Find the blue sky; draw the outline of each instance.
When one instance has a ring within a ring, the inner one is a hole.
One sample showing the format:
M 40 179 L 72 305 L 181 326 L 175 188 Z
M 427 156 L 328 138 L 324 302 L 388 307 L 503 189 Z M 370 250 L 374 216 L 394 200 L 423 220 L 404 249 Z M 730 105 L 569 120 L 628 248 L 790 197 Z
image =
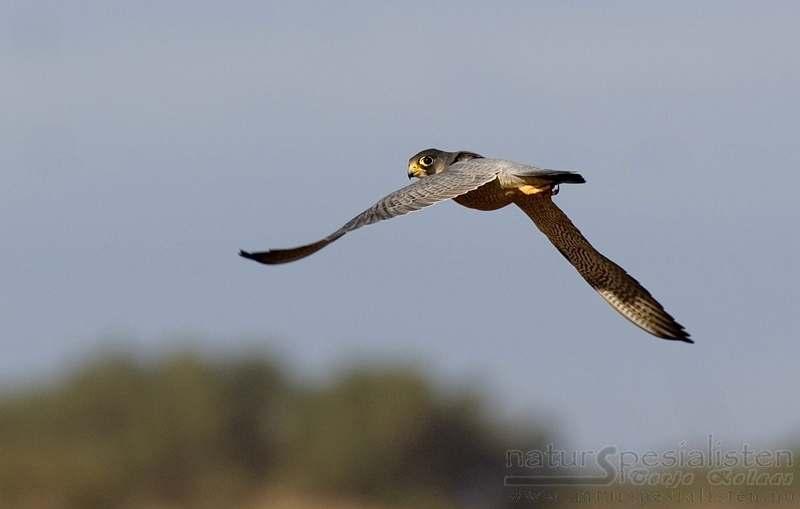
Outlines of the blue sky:
M 372 2 L 77 2 L 11 1 L 0 6 L 0 169 L 0 289 L 0 377 L 5 383 L 46 375 L 91 351 L 130 337 L 128 346 L 140 352 L 191 346 L 218 352 L 257 344 L 320 376 L 358 359 L 420 363 L 445 382 L 466 383 L 489 394 L 501 412 L 544 418 L 576 445 L 590 447 L 610 443 L 632 448 L 714 436 L 757 443 L 790 438 L 800 423 L 800 408 L 790 403 L 798 381 L 798 220 L 800 77 L 797 3 L 693 2 L 650 3 L 508 2 L 499 7 L 466 2 L 380 4 Z M 325 235 L 378 198 L 405 184 L 407 157 L 429 146 L 469 150 L 549 167 L 580 170 L 589 184 L 564 188 L 557 200 L 596 247 L 630 271 L 694 334 L 696 346 L 654 340 L 620 318 L 593 293 L 520 211 L 477 213 L 450 203 L 355 233 L 307 260 L 283 267 L 261 267 L 235 257 L 239 248 L 287 247 Z

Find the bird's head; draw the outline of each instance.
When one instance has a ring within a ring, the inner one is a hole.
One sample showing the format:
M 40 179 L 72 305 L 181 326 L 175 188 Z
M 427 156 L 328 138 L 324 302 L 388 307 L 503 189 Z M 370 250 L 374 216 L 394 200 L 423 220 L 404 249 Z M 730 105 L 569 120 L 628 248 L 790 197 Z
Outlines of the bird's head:
M 466 151 L 448 152 L 432 148 L 421 151 L 410 158 L 407 170 L 409 178 L 421 178 L 443 172 L 448 167 L 454 163 L 470 159 L 483 157 L 478 154 Z

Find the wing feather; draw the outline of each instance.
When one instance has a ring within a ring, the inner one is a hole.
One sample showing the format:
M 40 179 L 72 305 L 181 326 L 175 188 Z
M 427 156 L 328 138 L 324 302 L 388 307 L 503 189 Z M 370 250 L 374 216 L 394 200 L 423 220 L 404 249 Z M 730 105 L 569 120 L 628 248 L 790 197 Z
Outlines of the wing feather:
M 481 186 L 495 179 L 502 170 L 500 166 L 488 164 L 480 160 L 469 160 L 452 165 L 444 172 L 423 178 L 403 188 L 388 195 L 332 233 L 319 241 L 290 249 L 278 249 L 252 253 L 240 250 L 240 256 L 268 265 L 287 263 L 304 258 L 320 250 L 348 233 L 364 226 L 419 210 L 442 201 L 460 196 Z
M 566 215 L 552 200 L 550 196 L 535 195 L 517 199 L 515 203 L 526 213 L 561 253 L 577 270 L 586 281 L 617 311 L 640 328 L 660 338 L 678 340 L 693 343 L 688 332 L 661 306 L 643 286 L 618 265 L 604 256 L 593 247 Z

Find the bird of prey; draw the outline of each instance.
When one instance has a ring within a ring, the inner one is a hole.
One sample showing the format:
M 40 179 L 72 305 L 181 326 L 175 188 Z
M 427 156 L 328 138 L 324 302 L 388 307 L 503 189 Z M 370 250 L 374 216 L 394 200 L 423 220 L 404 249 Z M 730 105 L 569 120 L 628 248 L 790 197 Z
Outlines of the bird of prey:
M 465 151 L 449 152 L 428 148 L 411 157 L 408 164 L 408 177 L 417 181 L 388 195 L 326 237 L 313 243 L 289 249 L 278 249 L 260 252 L 240 252 L 241 256 L 268 265 L 287 263 L 309 256 L 345 235 L 361 227 L 421 209 L 451 198 L 463 206 L 484 211 L 494 210 L 513 204 L 522 209 L 558 250 L 577 270 L 580 275 L 620 314 L 645 331 L 659 338 L 693 343 L 688 332 L 658 303 L 646 289 L 623 269 L 596 250 L 552 199 L 561 184 L 578 184 L 586 182 L 581 175 L 571 171 L 551 170 L 505 160 L 485 158 L 477 153 Z

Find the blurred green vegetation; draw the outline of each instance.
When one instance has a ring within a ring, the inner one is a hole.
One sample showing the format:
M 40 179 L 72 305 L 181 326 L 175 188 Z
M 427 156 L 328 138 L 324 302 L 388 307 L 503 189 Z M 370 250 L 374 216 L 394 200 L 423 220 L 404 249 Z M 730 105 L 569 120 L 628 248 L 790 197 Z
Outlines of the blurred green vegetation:
M 292 380 L 268 357 L 254 356 L 211 361 L 189 354 L 178 354 L 153 362 L 117 355 L 95 360 L 47 386 L 3 395 L 0 401 L 0 508 L 239 507 L 272 492 L 298 493 L 328 501 L 321 506 L 334 506 L 332 501 L 343 498 L 389 507 L 497 507 L 503 504 L 504 450 L 510 447 L 535 447 L 544 442 L 543 432 L 533 424 L 517 426 L 525 433 L 516 432 L 490 418 L 481 398 L 474 394 L 438 390 L 418 372 L 405 368 L 354 368 L 319 386 Z
M 99 358 L 46 385 L 6 393 L 0 397 L 0 509 L 122 508 L 127 509 L 235 508 L 252 509 L 378 509 L 401 508 L 438 509 L 560 506 L 565 507 L 727 507 L 748 508 L 800 506 L 800 494 L 795 486 L 710 486 L 698 470 L 698 481 L 675 490 L 665 486 L 548 487 L 521 491 L 503 487 L 506 449 L 540 450 L 553 440 L 538 423 L 500 421 L 493 418 L 482 395 L 467 390 L 443 390 L 413 368 L 384 366 L 354 367 L 319 383 L 299 380 L 268 356 L 252 355 L 213 360 L 183 352 L 152 361 L 119 354 Z M 800 466 L 792 465 L 793 476 L 800 477 Z

